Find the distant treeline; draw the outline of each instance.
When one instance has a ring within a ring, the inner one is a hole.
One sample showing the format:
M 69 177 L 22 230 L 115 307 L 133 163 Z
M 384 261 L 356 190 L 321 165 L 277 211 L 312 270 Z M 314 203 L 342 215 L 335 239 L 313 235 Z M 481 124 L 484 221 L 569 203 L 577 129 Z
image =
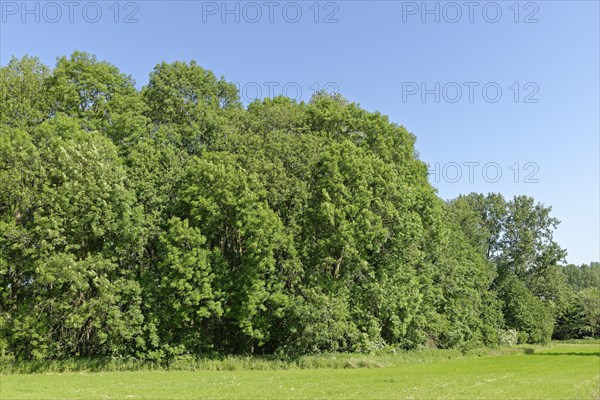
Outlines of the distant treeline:
M 558 222 L 548 208 L 523 195 L 508 200 L 497 194 L 470 194 L 445 203 L 428 182 L 427 165 L 417 158 L 414 135 L 381 114 L 368 112 L 338 96 L 319 92 L 307 104 L 280 97 L 241 105 L 236 86 L 193 63 L 160 63 L 151 73 L 148 85 L 138 91 L 133 80 L 112 65 L 78 51 L 50 69 L 35 58 L 14 59 L 0 70 L 0 357 L 17 360 L 104 356 L 126 356 L 161 361 L 185 354 L 271 354 L 289 356 L 328 351 L 369 351 L 386 346 L 405 348 L 433 347 L 462 349 L 508 343 L 514 335 L 520 342 L 543 343 L 555 337 L 582 337 L 599 333 L 599 263 L 583 267 L 563 266 L 566 252 L 552 238 Z

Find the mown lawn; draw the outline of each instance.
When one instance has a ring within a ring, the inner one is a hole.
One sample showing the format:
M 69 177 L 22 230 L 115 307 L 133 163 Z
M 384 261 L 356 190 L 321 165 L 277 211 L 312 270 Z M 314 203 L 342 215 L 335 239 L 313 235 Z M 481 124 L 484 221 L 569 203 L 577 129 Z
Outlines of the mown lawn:
M 500 352 L 441 360 L 433 359 L 429 361 L 376 368 L 205 371 L 155 371 L 0 375 L 0 399 L 144 399 L 169 398 L 176 399 L 221 398 L 353 398 L 357 399 L 376 398 L 503 399 L 513 398 L 530 399 L 600 399 L 600 343 L 576 344 L 555 343 L 544 348 L 531 348 L 521 352 Z

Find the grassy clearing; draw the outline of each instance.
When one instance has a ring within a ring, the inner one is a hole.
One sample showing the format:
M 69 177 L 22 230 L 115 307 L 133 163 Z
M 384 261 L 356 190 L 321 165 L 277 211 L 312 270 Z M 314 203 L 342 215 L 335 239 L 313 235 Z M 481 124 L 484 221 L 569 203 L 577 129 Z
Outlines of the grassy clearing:
M 300 364 L 268 364 L 264 368 L 244 369 L 238 358 L 230 370 L 145 371 L 92 373 L 86 372 L 1 375 L 0 395 L 2 399 L 76 399 L 223 398 L 462 398 L 484 398 L 489 399 L 524 398 L 528 399 L 551 398 L 563 399 L 568 398 L 598 399 L 600 395 L 600 342 L 581 344 L 554 343 L 546 347 L 533 346 L 491 351 L 475 351 L 462 355 L 446 352 L 407 353 L 396 355 L 365 356 L 347 355 L 333 355 L 313 359 L 326 360 L 309 368 Z M 327 364 L 334 365 L 338 369 L 318 367 Z

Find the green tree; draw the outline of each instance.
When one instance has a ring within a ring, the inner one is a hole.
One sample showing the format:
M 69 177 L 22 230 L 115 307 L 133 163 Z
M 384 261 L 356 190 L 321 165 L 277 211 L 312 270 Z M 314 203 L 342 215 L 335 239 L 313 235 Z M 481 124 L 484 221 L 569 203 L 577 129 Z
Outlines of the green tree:
M 578 300 L 582 310 L 583 318 L 587 326 L 586 327 L 592 337 L 595 337 L 600 330 L 600 289 L 591 287 L 581 290 L 578 294 Z
M 103 136 L 80 131 L 78 120 L 58 117 L 40 125 L 32 135 L 13 129 L 4 130 L 0 136 L 2 158 L 0 170 L 0 181 L 9 184 L 4 191 L 0 209 L 1 286 L 10 290 L 2 296 L 5 324 L 3 331 L 8 335 L 11 351 L 23 358 L 38 358 L 104 354 L 126 354 L 135 347 L 142 321 L 139 284 L 132 277 L 132 266 L 141 247 L 135 223 L 141 216 L 132 196 L 125 186 L 125 174 L 120 164 L 115 146 Z
M 148 85 L 144 87 L 142 93 L 147 109 L 146 114 L 153 123 L 162 126 L 172 126 L 176 134 L 173 138 L 174 143 L 192 154 L 197 154 L 215 139 L 228 132 L 226 112 L 233 112 L 241 107 L 236 86 L 221 79 L 217 79 L 213 73 L 202 68 L 193 61 L 189 63 L 177 62 L 170 64 L 164 62 L 156 66 L 150 77 Z
M 532 322 L 523 316 L 522 310 L 539 309 L 538 298 L 553 318 L 559 317 L 568 306 L 571 294 L 560 266 L 567 253 L 553 240 L 553 232 L 560 221 L 550 216 L 551 208 L 535 203 L 533 198 L 525 196 L 517 196 L 507 203 L 501 195 L 495 194 L 484 195 L 478 194 L 471 194 L 467 196 L 461 196 L 449 203 L 458 217 L 459 225 L 472 246 L 479 249 L 496 270 L 496 277 L 492 287 L 497 290 L 504 303 L 504 314 L 507 325 L 519 330 L 532 331 Z M 527 340 L 546 340 L 546 333 L 522 336 Z M 539 329 L 544 332 L 548 318 L 539 318 Z M 533 304 L 515 304 L 520 301 L 532 301 Z M 513 291 L 519 295 L 512 298 L 508 294 Z M 523 287 L 518 287 L 514 280 L 518 280 Z M 525 295 L 523 291 L 529 291 L 531 295 Z M 516 311 L 521 315 L 511 315 Z
M 145 106 L 132 78 L 123 74 L 114 66 L 106 62 L 97 60 L 95 56 L 76 51 L 69 58 L 65 57 L 60 58 L 47 81 L 47 89 L 52 100 L 52 115 L 63 113 L 78 120 L 85 131 L 99 131 L 113 140 L 115 144 L 122 146 L 133 137 L 137 137 L 143 133 L 148 122 L 144 114 Z
M 593 262 L 592 263 L 579 266 L 573 264 L 569 264 L 563 267 L 563 272 L 566 277 L 568 284 L 576 290 L 579 291 L 583 289 L 592 287 L 595 288 L 600 288 L 600 262 Z
M 160 236 L 156 268 L 147 275 L 146 279 L 152 278 L 146 286 L 148 290 L 153 292 L 152 301 L 151 320 L 159 321 L 160 340 L 163 347 L 172 352 L 184 351 L 193 353 L 204 352 L 212 348 L 213 340 L 210 324 L 221 316 L 222 310 L 219 298 L 220 294 L 215 291 L 213 282 L 215 278 L 211 263 L 213 257 L 210 250 L 205 247 L 205 239 L 197 228 L 190 227 L 188 222 L 175 217 L 169 220 L 167 230 Z
M 287 276 L 294 271 L 295 263 L 286 256 L 294 251 L 288 251 L 290 238 L 286 235 L 279 217 L 267 206 L 264 190 L 254 175 L 247 174 L 236 162 L 235 157 L 226 153 L 206 153 L 202 159 L 196 159 L 189 169 L 186 178 L 188 186 L 181 191 L 181 214 L 190 220 L 192 226 L 201 226 L 207 234 L 207 246 L 218 253 L 215 281 L 223 295 L 222 301 L 224 313 L 220 334 L 224 340 L 220 345 L 237 352 L 253 352 L 266 344 L 270 339 L 270 327 L 282 318 L 289 300 L 286 291 Z
M 282 97 L 254 102 L 243 108 L 235 86 L 193 62 L 160 63 L 151 73 L 148 85 L 140 90 L 118 68 L 82 51 L 59 59 L 52 70 L 35 58 L 13 59 L 0 73 L 0 355 L 20 359 L 56 359 L 81 356 L 130 356 L 168 363 L 178 355 L 209 352 L 296 355 L 326 351 L 372 351 L 384 346 L 461 348 L 498 344 L 502 328 L 518 329 L 520 342 L 546 342 L 550 337 L 556 319 L 556 337 L 578 337 L 598 333 L 598 263 L 579 267 L 562 265 L 566 253 L 552 237 L 558 223 L 550 209 L 523 195 L 506 201 L 501 194 L 469 194 L 445 203 L 428 182 L 427 167 L 418 157 L 414 135 L 377 112 L 369 112 L 339 96 L 319 92 L 307 104 Z
M 553 331 L 554 319 L 551 310 L 538 298 L 531 293 L 525 286 L 521 280 L 514 276 L 508 276 L 503 279 L 499 291 L 499 295 L 504 302 L 503 310 L 507 327 L 514 329 L 518 331 L 518 339 L 520 343 L 547 343 L 551 338 Z
M 48 92 L 47 84 L 50 74 L 49 68 L 41 63 L 38 58 L 25 56 L 21 59 L 14 58 L 4 67 L 0 67 L 0 105 L 0 124 L 7 127 L 30 129 L 51 117 L 51 102 Z

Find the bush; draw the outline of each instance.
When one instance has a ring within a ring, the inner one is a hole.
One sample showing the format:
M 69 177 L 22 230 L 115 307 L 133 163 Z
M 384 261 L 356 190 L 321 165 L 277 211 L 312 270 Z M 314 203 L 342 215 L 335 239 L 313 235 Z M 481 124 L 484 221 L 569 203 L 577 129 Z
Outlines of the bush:
M 517 337 L 519 343 L 538 343 L 543 344 L 549 342 L 552 336 L 554 325 L 554 319 L 549 309 L 544 302 L 534 295 L 527 289 L 523 283 L 514 277 L 510 277 L 505 281 L 501 291 L 501 295 L 504 301 L 504 309 L 505 321 L 507 326 L 518 331 Z
M 498 330 L 498 334 L 499 344 L 502 346 L 512 346 L 517 344 L 518 340 L 518 333 L 516 330 L 512 329 L 500 329 Z

